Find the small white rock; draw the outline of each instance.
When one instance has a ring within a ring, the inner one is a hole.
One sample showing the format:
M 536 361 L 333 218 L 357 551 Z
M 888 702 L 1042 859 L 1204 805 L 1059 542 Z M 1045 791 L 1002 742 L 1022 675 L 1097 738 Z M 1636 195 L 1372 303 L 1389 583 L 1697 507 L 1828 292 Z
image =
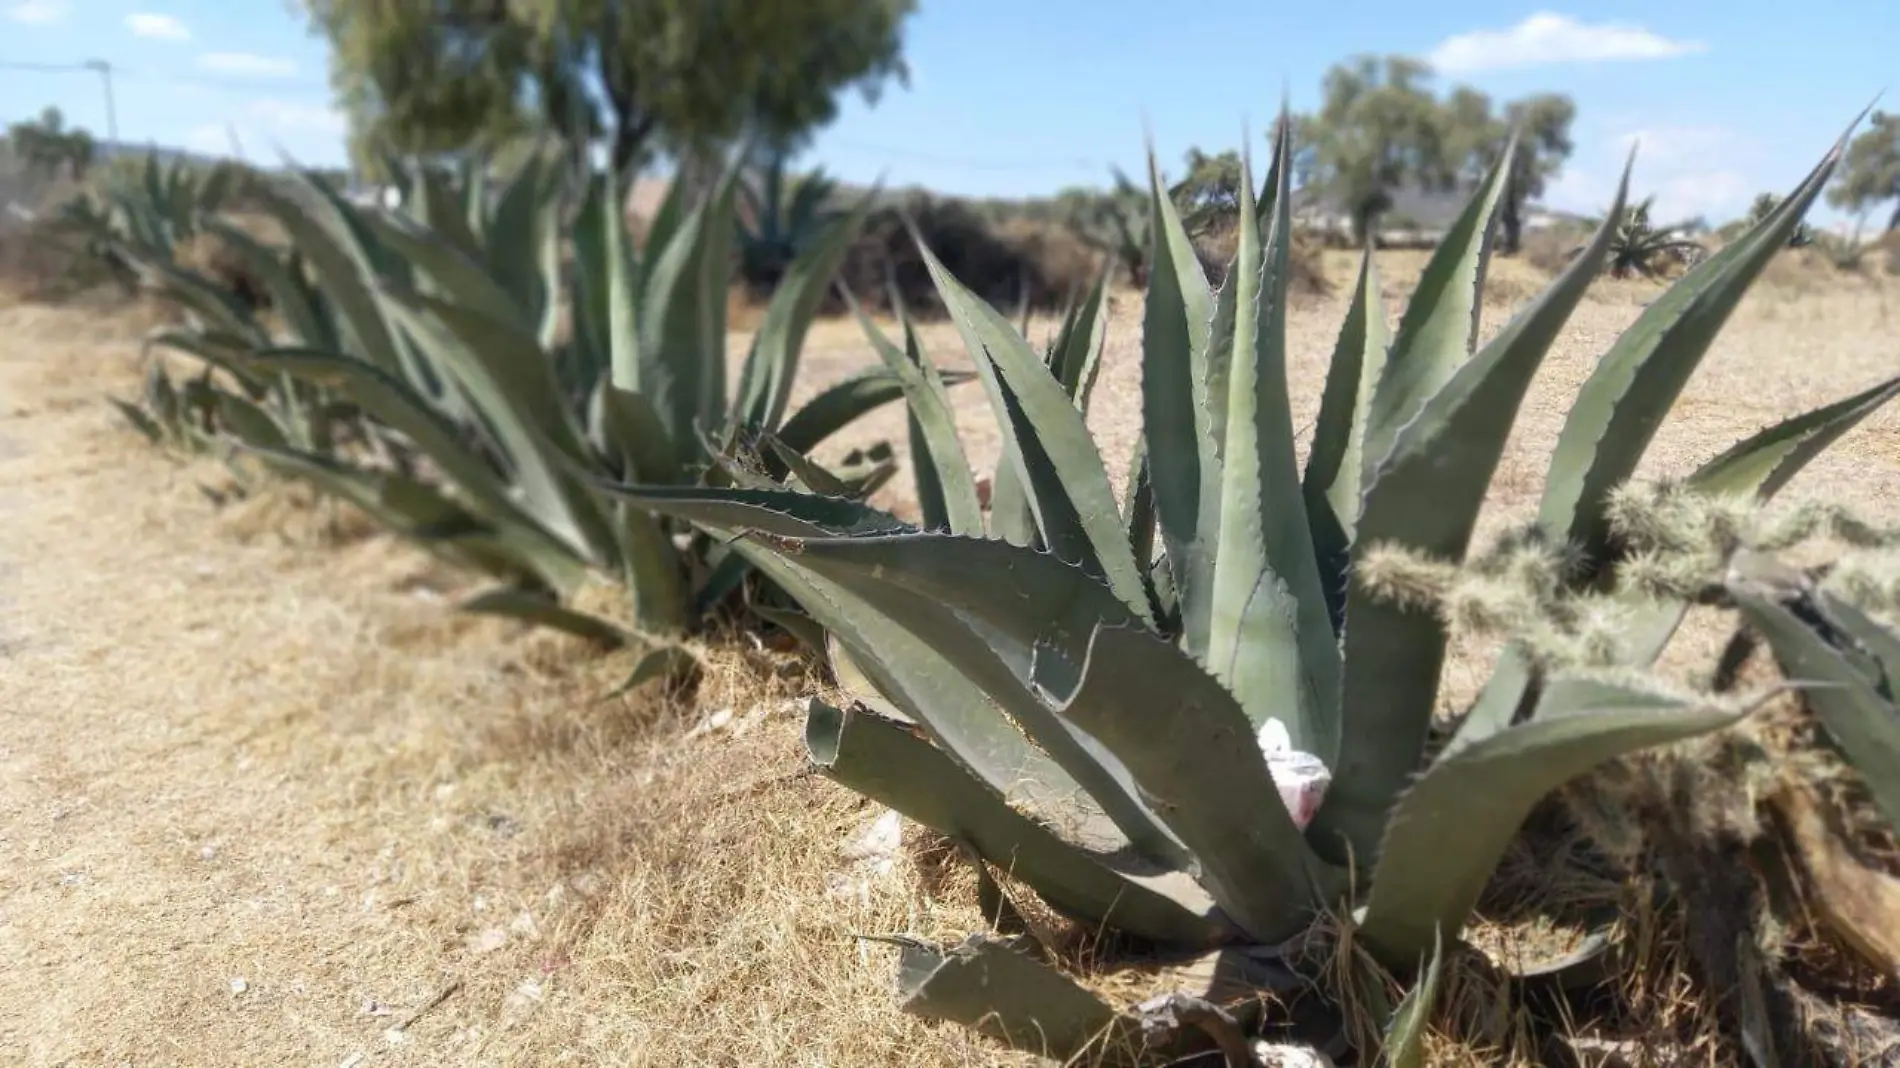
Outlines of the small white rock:
M 229 987 L 233 996 L 241 995 L 247 992 L 248 988 L 248 983 L 243 977 L 232 978 L 229 982 Z

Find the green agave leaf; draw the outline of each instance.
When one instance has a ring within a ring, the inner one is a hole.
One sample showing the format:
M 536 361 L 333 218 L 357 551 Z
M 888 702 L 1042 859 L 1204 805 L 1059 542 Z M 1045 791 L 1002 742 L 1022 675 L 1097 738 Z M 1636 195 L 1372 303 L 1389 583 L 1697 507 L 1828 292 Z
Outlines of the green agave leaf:
M 1547 291 L 1450 376 L 1399 435 L 1370 479 L 1358 532 L 1361 546 L 1397 543 L 1439 559 L 1462 560 L 1492 478 L 1531 379 L 1606 257 L 1613 232 L 1607 224 Z M 1447 637 L 1438 615 L 1394 603 L 1358 588 L 1348 595 L 1344 724 L 1333 787 L 1312 826 L 1322 851 L 1339 848 L 1339 835 L 1363 864 L 1375 856 L 1389 806 L 1417 768 L 1436 703 Z M 1612 219 L 1625 201 L 1628 169 L 1615 197 Z
M 629 693 L 650 682 L 663 681 L 670 686 L 683 684 L 701 667 L 701 663 L 691 651 L 680 645 L 667 644 L 654 647 L 641 654 L 627 676 L 614 689 L 603 695 L 603 699 L 609 699 Z
M 1016 942 L 973 934 L 961 944 L 948 950 L 907 939 L 895 940 L 900 947 L 899 982 L 901 1008 L 923 1018 L 955 1022 L 1025 1051 L 1066 1063 L 1094 1049 L 1113 1050 L 1123 1046 L 1114 1033 L 1130 1029 L 1105 1002 L 1058 971 L 1025 953 Z
M 1148 449 L 1156 511 L 1173 589 L 1180 604 L 1188 651 L 1205 656 L 1210 633 L 1218 533 L 1221 471 L 1217 450 L 1224 437 L 1214 423 L 1215 397 L 1228 394 L 1223 381 L 1211 375 L 1211 340 L 1216 304 L 1192 243 L 1164 187 L 1150 146 L 1150 226 L 1149 269 L 1142 342 L 1142 426 Z
M 531 529 L 535 524 L 511 498 L 501 476 L 463 442 L 459 431 L 400 379 L 364 361 L 299 349 L 278 348 L 259 351 L 255 358 L 258 365 L 340 392 L 380 421 L 404 435 L 435 462 L 458 489 L 467 494 L 481 510 L 495 520 L 510 516 Z
M 1711 494 L 1753 494 L 1763 499 L 1771 498 L 1810 462 L 1871 414 L 1900 394 L 1900 375 L 1851 396 L 1768 427 L 1721 454 L 1697 470 L 1687 481 L 1688 488 Z
M 1102 762 L 1107 752 L 1058 716 L 1030 688 L 1023 652 L 893 576 L 856 577 L 846 568 L 823 574 L 804 558 L 805 539 L 829 535 L 889 533 L 910 528 L 854 502 L 803 494 L 754 490 L 667 491 L 606 487 L 643 506 L 694 523 L 718 538 L 730 538 L 743 531 L 754 535 L 731 543 L 846 643 L 853 659 L 905 713 L 930 727 L 940 743 L 1003 792 L 1061 781 L 1067 789 L 1044 794 L 1057 809 L 1093 806 L 1112 820 L 1120 834 L 1155 856 L 1170 860 L 1180 855 L 1179 845 L 1132 795 L 1125 774 Z M 904 670 L 928 670 L 928 688 L 905 697 Z M 1037 778 L 1027 779 L 1007 769 L 1032 757 L 1040 769 Z M 1036 740 L 1037 753 L 1025 742 L 1024 733 Z
M 511 587 L 505 587 L 485 591 L 463 602 L 459 607 L 461 611 L 509 618 L 533 625 L 548 627 L 611 649 L 620 648 L 628 643 L 629 634 L 617 625 L 595 616 L 567 608 L 541 591 Z
M 865 712 L 845 712 L 815 698 L 809 704 L 805 738 L 811 760 L 828 777 L 939 832 L 970 843 L 979 853 L 1027 884 L 1063 914 L 1090 924 L 1105 924 L 1166 945 L 1213 945 L 1237 935 L 1195 883 L 1182 873 L 1137 873 L 1115 865 L 1112 858 L 1085 853 L 1016 809 L 908 725 Z
M 291 244 L 310 264 L 320 289 L 341 315 L 341 324 L 351 343 L 352 355 L 358 355 L 391 374 L 404 374 L 407 364 L 398 346 L 395 328 L 377 298 L 378 273 L 365 243 L 371 239 L 354 211 L 341 199 L 300 172 L 290 171 L 286 179 L 289 191 L 270 180 L 257 182 L 253 195 L 260 207 L 284 228 Z
M 1896 705 L 1896 677 L 1900 675 L 1900 648 L 1894 635 L 1847 603 L 1820 591 L 1788 591 L 1777 596 L 1750 579 L 1751 565 L 1739 558 L 1728 588 L 1751 625 L 1766 638 L 1787 677 L 1799 683 L 1818 684 L 1804 696 L 1834 744 L 1859 773 L 1889 824 L 1900 828 L 1900 705 Z
M 1288 123 L 1282 122 L 1270 175 L 1272 224 L 1263 249 L 1250 164 L 1243 158 L 1238 249 L 1228 284 L 1236 307 L 1227 375 L 1229 395 L 1214 401 L 1227 409 L 1218 542 L 1207 663 L 1228 684 L 1256 729 L 1270 717 L 1286 723 L 1294 748 L 1317 753 L 1335 752 L 1339 732 L 1340 654 L 1321 582 L 1298 476 L 1286 375 L 1286 286 L 1291 238 Z
M 596 560 L 606 560 L 614 543 L 604 515 L 566 469 L 589 458 L 579 427 L 560 395 L 552 369 L 531 336 L 477 310 L 418 293 L 392 293 L 391 300 L 410 335 L 438 367 L 454 378 L 505 452 L 527 502 L 544 526 L 578 551 Z
M 733 415 L 737 421 L 776 431 L 783 420 L 797 375 L 804 338 L 845 256 L 872 207 L 874 191 L 863 196 L 849 214 L 826 227 L 822 237 L 808 250 L 793 260 L 773 294 L 749 352 L 742 373 L 739 403 Z
M 854 375 L 826 388 L 814 396 L 788 418 L 777 430 L 777 437 L 788 446 L 801 453 L 808 453 L 820 443 L 876 408 L 905 397 L 902 382 L 887 370 L 881 368 Z
M 1600 556 L 1607 540 L 1607 496 L 1636 470 L 1662 422 L 1722 328 L 1758 274 L 1782 248 L 1834 171 L 1849 135 L 1843 137 L 1792 194 L 1743 236 L 1700 264 L 1658 298 L 1611 347 L 1581 389 L 1554 448 L 1539 520 L 1551 534 L 1582 545 L 1590 558 Z
M 1107 291 L 1114 270 L 1111 262 L 1099 274 L 1082 301 L 1071 305 L 1051 346 L 1048 362 L 1052 373 L 1079 410 L 1086 415 L 1099 373 L 1101 358 L 1105 349 L 1108 314 Z
M 1330 363 L 1302 486 L 1322 581 L 1336 630 L 1343 624 L 1350 553 L 1360 511 L 1366 462 L 1364 447 L 1373 391 L 1383 372 L 1389 342 L 1381 286 L 1371 248 L 1363 253 L 1358 281 Z
M 1259 943 L 1278 942 L 1305 927 L 1332 888 L 1335 875 L 1306 846 L 1274 784 L 1252 726 L 1234 697 L 1177 646 L 1139 629 L 1097 627 L 1078 684 L 1067 693 L 1055 693 L 1055 712 L 1101 742 L 1126 768 L 1144 805 L 1158 814 L 1195 859 L 1195 874 L 1227 915 Z
M 261 280 L 269 293 L 274 307 L 300 342 L 315 347 L 333 347 L 338 343 L 327 321 L 309 301 L 309 292 L 279 254 L 240 228 L 216 219 L 206 220 L 205 228 L 241 256 L 250 272 Z
M 417 223 L 399 215 L 373 213 L 362 216 L 380 241 L 416 266 L 435 284 L 430 295 L 446 303 L 480 309 L 485 316 L 503 325 L 511 332 L 533 337 L 536 324 L 513 293 L 489 273 L 488 265 Z
M 108 397 L 107 400 L 134 429 L 154 445 L 162 444 L 165 439 L 165 433 L 159 423 L 135 405 L 114 397 Z
M 221 431 L 235 437 L 245 444 L 266 449 L 282 450 L 292 448 L 285 429 L 273 413 L 262 406 L 237 395 L 213 388 L 212 393 L 215 402 L 216 424 Z
M 1749 711 L 1695 706 L 1686 700 L 1611 679 L 1561 675 L 1548 683 L 1531 722 L 1492 734 L 1436 761 L 1394 807 L 1373 875 L 1361 935 L 1388 963 L 1405 966 L 1432 949 L 1441 932 L 1460 932 L 1499 860 L 1528 812 L 1549 792 L 1607 760 L 1635 750 L 1672 743 L 1733 725 Z
M 906 317 L 903 324 L 907 347 L 901 350 L 880 331 L 849 291 L 842 290 L 846 302 L 890 374 L 898 381 L 908 406 L 913 463 L 916 469 L 925 527 L 946 528 L 957 534 L 982 535 L 984 521 L 973 475 L 956 429 L 955 418 L 947 390 L 924 363 L 914 330 Z
M 245 451 L 288 477 L 302 478 L 324 491 L 352 503 L 389 530 L 460 566 L 473 567 L 507 581 L 530 582 L 551 574 L 562 590 L 577 585 L 585 572 L 572 559 L 552 556 L 539 560 L 533 555 L 535 546 L 516 545 L 426 482 L 394 472 L 356 468 L 322 456 L 246 445 Z
M 630 480 L 652 485 L 669 485 L 681 482 L 683 473 L 675 466 L 672 446 L 659 414 L 645 397 L 619 389 L 604 377 L 598 383 L 590 399 L 590 425 L 597 428 L 595 445 L 605 454 L 617 457 Z
M 1406 993 L 1386 1028 L 1381 1061 L 1390 1068 L 1427 1068 L 1425 1043 L 1441 980 L 1444 950 L 1441 932 L 1435 932 L 1433 945 L 1423 975 Z
M 1120 512 L 1100 456 L 1079 410 L 1024 340 L 1000 314 L 953 278 L 917 234 L 912 234 L 939 293 L 949 310 L 986 386 L 999 424 L 1014 447 L 1007 450 L 1028 495 L 1044 537 L 1052 547 L 1085 544 L 1089 553 L 1082 562 L 1100 571 L 1123 601 L 1145 616 L 1147 601 L 1141 573 L 1122 530 Z M 1058 533 L 1050 527 L 1059 517 L 1073 516 L 1074 529 Z
M 1381 464 L 1403 428 L 1414 420 L 1472 352 L 1478 334 L 1483 282 L 1489 259 L 1492 225 L 1504 190 L 1512 173 L 1517 144 L 1515 132 L 1481 190 L 1472 198 L 1435 249 L 1406 308 L 1388 358 L 1374 392 L 1363 447 L 1368 465 Z

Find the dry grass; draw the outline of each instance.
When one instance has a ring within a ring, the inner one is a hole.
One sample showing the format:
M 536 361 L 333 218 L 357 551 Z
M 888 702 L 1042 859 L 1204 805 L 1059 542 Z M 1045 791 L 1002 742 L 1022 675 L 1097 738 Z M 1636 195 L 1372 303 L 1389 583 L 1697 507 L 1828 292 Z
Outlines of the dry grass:
M 216 468 L 177 468 L 122 431 L 98 394 L 135 389 L 133 323 L 89 309 L 0 308 L 0 630 L 0 958 L 0 1059 L 29 1064 L 339 1063 L 361 1051 L 375 1064 L 1027 1064 L 951 1028 L 927 1027 L 894 1009 L 887 949 L 854 943 L 853 932 L 955 936 L 980 925 L 966 879 L 906 859 L 892 876 L 859 882 L 839 853 L 878 813 L 846 792 L 805 774 L 793 702 L 813 685 L 800 666 L 733 641 L 695 704 L 597 699 L 622 666 L 552 639 L 445 612 L 463 581 L 343 519 L 328 527 L 274 500 L 215 515 L 190 486 Z M 1894 373 L 1886 287 L 1753 296 L 1720 341 L 1653 450 L 1649 474 L 1679 473 L 1763 424 Z M 1570 395 L 1656 286 L 1605 282 L 1575 318 L 1525 404 L 1484 523 L 1487 531 L 1528 514 Z M 1900 413 L 1883 412 L 1805 474 L 1791 493 L 1845 493 L 1879 511 L 1900 500 Z M 1118 482 L 1133 444 L 1140 300 L 1120 293 L 1093 421 Z M 1350 293 L 1353 256 L 1328 253 L 1333 295 L 1301 303 L 1289 324 L 1296 424 L 1310 429 L 1332 336 Z M 813 332 L 802 393 L 869 360 L 849 323 L 823 323 Z M 987 469 L 998 448 L 979 389 L 965 386 L 957 405 L 975 462 Z M 1448 671 L 1447 707 L 1470 695 L 1487 672 L 1485 649 L 1465 648 Z M 1395 313 L 1424 257 L 1392 252 L 1380 264 Z M 1509 299 L 1486 313 L 1487 331 L 1530 292 L 1533 267 L 1502 263 Z M 855 435 L 905 443 L 901 411 L 890 408 Z M 950 327 L 929 325 L 924 338 L 936 358 L 964 363 Z M 733 708 L 738 728 L 684 737 L 717 708 Z M 455 983 L 455 991 L 393 1041 L 384 1032 Z M 1688 650 L 1713 649 L 1714 632 L 1696 631 Z M 883 503 L 906 513 L 900 478 Z

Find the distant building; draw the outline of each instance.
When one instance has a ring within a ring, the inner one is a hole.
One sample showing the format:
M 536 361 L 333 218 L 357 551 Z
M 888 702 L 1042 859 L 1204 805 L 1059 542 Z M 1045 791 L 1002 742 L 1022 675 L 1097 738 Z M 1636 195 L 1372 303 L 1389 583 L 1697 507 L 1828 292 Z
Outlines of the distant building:
M 1410 184 L 1393 191 L 1390 206 L 1376 219 L 1376 239 L 1382 247 L 1429 248 L 1439 243 L 1478 188 L 1469 182 L 1446 190 L 1429 189 Z M 1295 225 L 1315 234 L 1330 243 L 1354 245 L 1352 213 L 1330 190 L 1308 187 L 1295 191 L 1292 212 Z M 1581 220 L 1579 216 L 1537 205 L 1527 205 L 1522 222 L 1525 235 L 1547 228 L 1569 226 Z

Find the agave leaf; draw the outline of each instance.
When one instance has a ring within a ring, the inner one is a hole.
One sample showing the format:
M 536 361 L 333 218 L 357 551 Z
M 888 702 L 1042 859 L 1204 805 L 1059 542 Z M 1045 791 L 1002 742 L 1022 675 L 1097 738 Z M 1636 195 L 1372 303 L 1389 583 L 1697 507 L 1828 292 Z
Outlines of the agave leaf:
M 268 333 L 248 308 L 237 296 L 196 273 L 159 261 L 148 261 L 139 266 L 140 272 L 169 296 L 209 323 L 214 330 L 243 337 L 255 344 L 268 344 Z
M 1112 262 L 1101 271 L 1083 299 L 1068 308 L 1058 333 L 1051 346 L 1049 363 L 1052 373 L 1079 410 L 1086 415 L 1099 373 L 1102 354 L 1105 348 L 1108 316 L 1107 290 L 1112 273 Z
M 246 446 L 246 451 L 286 476 L 304 479 L 324 491 L 352 503 L 388 529 L 457 565 L 477 568 L 508 582 L 547 581 L 558 589 L 573 588 L 585 574 L 583 568 L 570 557 L 557 554 L 536 555 L 540 546 L 511 540 L 507 532 L 494 529 L 424 481 L 395 472 L 355 468 L 329 458 L 311 454 Z
M 1510 322 L 1476 356 L 1456 369 L 1398 436 L 1372 477 L 1359 527 L 1360 545 L 1399 544 L 1437 559 L 1462 560 L 1493 475 L 1524 396 L 1539 365 L 1606 257 L 1613 231 L 1606 222 L 1589 245 L 1539 299 Z M 1343 835 L 1358 859 L 1367 863 L 1375 854 L 1390 804 L 1417 768 L 1436 701 L 1447 639 L 1442 621 L 1433 613 L 1399 605 L 1360 587 L 1349 593 L 1344 648 L 1349 669 L 1345 677 L 1344 731 L 1334 771 L 1334 785 L 1312 826 L 1324 850 L 1338 847 L 1334 835 Z M 1612 219 L 1627 195 L 1627 168 L 1615 199 Z
M 957 534 L 981 535 L 983 528 L 983 514 L 968 460 L 957 433 L 954 416 L 947 390 L 924 363 L 914 330 L 906 317 L 903 325 L 907 347 L 901 351 L 879 329 L 849 292 L 841 290 L 850 308 L 890 374 L 898 381 L 908 406 L 912 454 L 926 527 L 945 527 Z
M 701 396 L 705 373 L 701 364 L 715 355 L 724 358 L 724 338 L 710 348 L 702 289 L 711 216 L 719 210 L 718 197 L 693 205 L 670 234 L 649 230 L 637 291 L 615 290 L 612 382 L 616 387 L 648 396 L 665 424 L 680 464 L 688 464 L 697 450 L 696 429 L 715 429 L 701 425 Z M 633 336 L 623 334 L 628 314 L 637 314 Z
M 1282 122 L 1269 177 L 1274 198 L 1270 230 L 1263 250 L 1250 164 L 1243 158 L 1238 247 L 1229 285 L 1236 309 L 1227 374 L 1229 396 L 1213 399 L 1226 407 L 1226 440 L 1221 483 L 1219 553 L 1216 559 L 1207 663 L 1231 689 L 1257 730 L 1270 716 L 1285 722 L 1294 747 L 1314 754 L 1335 752 L 1339 730 L 1340 653 L 1321 582 L 1298 476 L 1286 375 L 1286 283 L 1291 239 L 1288 124 Z
M 1513 169 L 1517 140 L 1515 132 L 1478 194 L 1472 198 L 1436 247 L 1407 306 L 1372 399 L 1363 448 L 1368 465 L 1380 465 L 1405 426 L 1413 421 L 1472 352 L 1476 340 L 1482 303 L 1480 298 L 1489 256 L 1493 220 Z
M 114 397 L 107 397 L 108 401 L 132 427 L 154 445 L 162 444 L 165 439 L 164 431 L 156 420 L 135 405 Z
M 1610 491 L 1633 475 L 1656 432 L 1717 335 L 1759 273 L 1781 249 L 1833 172 L 1849 134 L 1843 137 L 1795 191 L 1745 235 L 1710 257 L 1662 294 L 1612 346 L 1579 391 L 1553 453 L 1539 518 L 1546 531 L 1582 546 L 1590 560 L 1601 555 L 1607 536 L 1607 502 Z
M 550 365 L 529 335 L 475 309 L 448 303 L 422 293 L 392 294 L 392 301 L 409 333 L 439 367 L 458 382 L 508 457 L 528 505 L 552 533 L 596 561 L 607 559 L 613 542 L 603 512 L 564 468 L 588 458 L 581 433 L 561 396 Z
M 339 343 L 327 321 L 311 303 L 307 289 L 279 254 L 240 228 L 217 219 L 210 219 L 204 224 L 207 231 L 214 234 L 244 259 L 247 269 L 262 281 L 270 296 L 273 305 L 299 341 L 309 346 L 333 348 Z
M 1197 885 L 1183 873 L 1137 873 L 1115 865 L 1111 857 L 1086 854 L 1016 809 L 909 726 L 866 712 L 846 712 L 814 698 L 809 703 L 805 738 L 812 762 L 828 777 L 939 832 L 967 842 L 1071 918 L 1097 925 L 1105 924 L 1168 945 L 1206 946 L 1227 940 L 1236 934 Z
M 903 383 L 887 370 L 880 368 L 860 373 L 835 383 L 811 398 L 779 426 L 776 436 L 787 445 L 800 453 L 808 453 L 821 442 L 874 409 L 904 397 Z
M 292 447 L 285 429 L 271 412 L 262 406 L 235 394 L 214 388 L 211 393 L 215 401 L 217 427 L 247 445 L 265 449 L 286 450 Z
M 352 344 L 352 351 L 390 374 L 403 374 L 408 365 L 399 348 L 395 328 L 374 291 L 379 278 L 365 243 L 369 238 L 361 221 L 349 206 L 302 172 L 290 171 L 288 179 L 295 193 L 283 191 L 270 181 L 257 182 L 253 194 L 261 207 L 285 230 L 293 247 L 310 263 L 322 293 L 342 315 L 341 323 Z
M 795 451 L 769 432 L 761 432 L 759 439 L 767 448 L 770 453 L 807 491 L 821 496 L 853 498 L 857 496 L 843 479 L 807 457 Z
M 907 939 L 898 942 L 901 950 L 899 969 L 900 1007 L 923 1018 L 957 1022 L 1021 1050 L 1066 1063 L 1096 1048 L 1111 1054 L 1140 1033 L 1105 1002 L 1053 968 L 1024 953 L 1016 942 L 973 934 L 956 947 L 944 949 Z
M 420 269 L 434 284 L 432 295 L 446 303 L 480 309 L 485 316 L 501 324 L 512 333 L 532 336 L 536 326 L 514 294 L 491 274 L 487 265 L 414 221 L 398 215 L 375 213 L 363 216 L 379 240 Z
M 700 661 L 688 648 L 675 644 L 663 644 L 651 648 L 641 654 L 628 674 L 614 689 L 603 695 L 603 699 L 617 698 L 650 682 L 664 680 L 670 685 L 676 685 L 685 680 L 701 666 Z
M 1713 494 L 1749 493 L 1766 500 L 1786 485 L 1803 467 L 1875 411 L 1900 394 L 1900 375 L 1856 394 L 1773 425 L 1744 440 L 1699 468 L 1686 482 L 1690 489 Z
M 1438 759 L 1399 801 L 1392 812 L 1375 869 L 1361 934 L 1386 961 L 1404 966 L 1432 949 L 1440 931 L 1458 933 L 1526 814 L 1547 794 L 1606 760 L 1640 749 L 1671 743 L 1731 726 L 1748 711 L 1699 705 L 1612 679 L 1561 675 L 1549 681 L 1531 721 L 1496 733 Z
M 1216 303 L 1193 246 L 1164 187 L 1151 148 L 1149 153 L 1151 217 L 1148 284 L 1142 338 L 1142 425 L 1148 448 L 1157 515 L 1173 589 L 1180 605 L 1187 649 L 1202 656 L 1208 648 L 1219 525 L 1220 463 L 1216 450 L 1224 436 L 1214 424 L 1215 398 L 1229 392 L 1210 375 L 1210 347 Z
M 459 605 L 460 611 L 506 617 L 537 626 L 545 626 L 614 650 L 627 645 L 629 634 L 617 625 L 595 616 L 564 607 L 556 600 L 539 591 L 514 587 L 502 587 L 482 592 Z
M 1031 649 L 1059 650 L 1079 671 L 1096 626 L 1139 626 L 1140 619 L 1097 577 L 1056 557 L 999 540 L 932 533 L 905 533 L 803 540 L 798 545 L 799 563 L 835 580 L 848 582 L 900 576 L 904 586 L 983 626 L 995 637 L 1008 638 L 1026 668 Z
M 1053 713 L 1029 687 L 1023 651 L 890 576 L 855 577 L 845 568 L 823 575 L 802 559 L 805 539 L 830 535 L 887 533 L 912 529 L 855 502 L 796 493 L 753 490 L 647 490 L 609 485 L 605 488 L 645 507 L 686 520 L 723 539 L 747 530 L 755 535 L 732 544 L 845 642 L 855 662 L 905 714 L 926 724 L 944 747 L 1005 794 L 1034 790 L 1045 811 L 1079 810 L 1070 820 L 1084 834 L 1134 842 L 1155 857 L 1171 860 L 1180 854 L 1179 844 L 1133 796 L 1124 771 L 1105 762 L 1101 746 Z M 1097 826 L 1101 814 L 1114 821 L 1112 827 Z M 1024 742 L 1024 733 L 1035 739 L 1039 753 Z M 1014 770 L 1034 765 L 1034 776 Z
M 260 350 L 255 358 L 259 365 L 343 393 L 369 414 L 404 435 L 440 467 L 445 475 L 483 511 L 494 518 L 513 517 L 529 527 L 533 522 L 510 497 L 501 476 L 465 444 L 458 431 L 401 380 L 366 362 L 312 351 L 286 348 Z
M 1008 449 L 1046 540 L 1053 548 L 1087 548 L 1082 563 L 1100 572 L 1124 602 L 1146 616 L 1147 600 L 1139 569 L 1121 527 L 1120 512 L 1100 456 L 1079 410 L 1008 321 L 954 278 L 917 235 L 913 235 L 938 291 L 950 312 L 988 390 L 999 425 L 1015 447 Z M 1072 518 L 1073 527 L 1052 530 L 1052 524 Z
M 1364 252 L 1354 294 L 1332 355 L 1302 486 L 1324 589 L 1336 629 L 1343 623 L 1350 553 L 1360 511 L 1365 467 L 1364 443 L 1374 388 L 1383 372 L 1389 342 L 1381 286 L 1371 248 Z
M 1728 588 L 1750 624 L 1766 638 L 1787 678 L 1817 685 L 1804 696 L 1835 746 L 1858 771 L 1883 815 L 1894 827 L 1900 827 L 1900 707 L 1895 704 L 1900 682 L 1900 639 L 1850 605 L 1822 591 L 1772 591 L 1752 579 L 1748 558 L 1739 558 Z
M 734 415 L 737 421 L 776 431 L 784 418 L 798 369 L 805 336 L 851 243 L 856 239 L 872 206 L 872 193 L 866 193 L 848 215 L 830 224 L 813 247 L 793 260 L 773 294 L 742 369 L 741 390 Z
M 1406 993 L 1385 1030 L 1381 1062 L 1390 1068 L 1427 1068 L 1425 1042 L 1441 979 L 1444 950 L 1441 932 L 1435 931 L 1433 945 L 1423 974 Z
M 1100 741 L 1126 768 L 1144 805 L 1156 812 L 1195 859 L 1198 878 L 1229 917 L 1258 942 L 1276 942 L 1309 924 L 1312 912 L 1330 891 L 1333 875 L 1305 844 L 1274 784 L 1252 726 L 1236 699 L 1176 645 L 1138 629 L 1097 627 L 1078 684 L 1067 693 L 1055 692 L 1057 713 Z
M 625 479 L 651 485 L 670 485 L 680 481 L 682 473 L 674 463 L 672 447 L 658 413 L 644 396 L 622 390 L 603 377 L 599 382 L 590 400 L 590 423 L 598 428 L 596 445 L 604 453 L 617 458 L 626 472 Z

